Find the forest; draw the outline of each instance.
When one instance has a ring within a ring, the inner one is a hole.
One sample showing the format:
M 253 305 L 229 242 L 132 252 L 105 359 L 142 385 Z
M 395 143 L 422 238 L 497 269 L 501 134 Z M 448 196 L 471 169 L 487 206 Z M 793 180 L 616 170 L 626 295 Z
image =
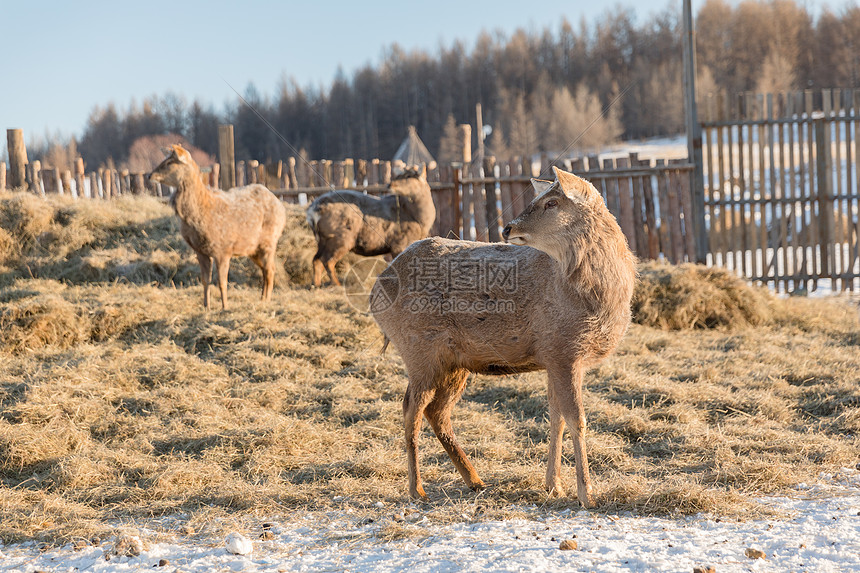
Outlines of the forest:
M 391 158 L 412 124 L 439 162 L 452 160 L 457 123 L 475 123 L 475 103 L 482 103 L 483 123 L 493 129 L 486 142 L 489 153 L 502 157 L 540 152 L 585 151 L 613 141 L 679 134 L 683 129 L 681 4 L 676 10 L 665 10 L 640 21 L 635 10 L 613 7 L 593 22 L 561 20 L 555 28 L 532 31 L 520 29 L 510 35 L 485 30 L 473 42 L 457 41 L 434 52 L 406 51 L 397 45 L 387 47 L 379 64 L 356 70 L 350 78 L 340 69 L 327 89 L 303 87 L 285 75 L 275 93 L 263 94 L 252 84 L 221 111 L 204 101 L 189 102 L 180 94 L 168 93 L 125 104 L 109 103 L 94 108 L 80 137 L 47 139 L 31 147 L 31 156 L 61 168 L 80 154 L 90 168 L 102 165 L 128 166 L 142 138 L 171 135 L 213 156 L 217 155 L 217 124 L 232 123 L 235 129 L 237 159 L 277 160 L 301 153 L 311 158 Z M 797 89 L 860 86 L 860 20 L 860 7 L 855 3 L 834 12 L 826 8 L 815 17 L 800 0 L 747 0 L 733 6 L 723 0 L 706 0 L 695 15 L 698 96 L 749 91 L 772 93 Z

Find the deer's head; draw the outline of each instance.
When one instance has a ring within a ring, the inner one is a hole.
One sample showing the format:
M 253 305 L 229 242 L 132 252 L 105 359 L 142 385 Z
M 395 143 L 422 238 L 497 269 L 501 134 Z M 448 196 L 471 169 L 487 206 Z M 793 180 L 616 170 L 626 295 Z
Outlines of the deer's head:
M 174 187 L 178 187 L 180 181 L 190 172 L 195 173 L 199 173 L 199 168 L 189 152 L 180 145 L 176 144 L 171 147 L 168 156 L 148 175 L 151 181 Z
M 546 253 L 565 264 L 571 260 L 571 251 L 576 248 L 577 242 L 587 235 L 592 219 L 590 215 L 598 205 L 603 206 L 603 201 L 601 196 L 591 183 L 577 176 L 553 167 L 556 177 L 555 181 L 532 180 L 537 196 L 520 215 L 508 224 L 503 231 L 503 238 L 512 244 L 530 246 Z

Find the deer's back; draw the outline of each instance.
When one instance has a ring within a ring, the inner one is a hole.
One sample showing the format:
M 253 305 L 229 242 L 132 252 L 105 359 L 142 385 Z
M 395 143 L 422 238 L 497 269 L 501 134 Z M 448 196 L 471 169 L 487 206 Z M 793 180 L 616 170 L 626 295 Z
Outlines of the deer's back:
M 502 374 L 543 368 L 551 357 L 559 353 L 586 352 L 583 341 L 594 324 L 589 319 L 589 309 L 567 290 L 558 286 L 560 268 L 557 262 L 544 253 L 527 247 L 448 240 L 435 237 L 413 243 L 380 276 L 371 294 L 371 306 L 375 318 L 402 355 L 413 355 L 414 359 L 441 361 L 452 367 L 462 367 L 476 372 Z

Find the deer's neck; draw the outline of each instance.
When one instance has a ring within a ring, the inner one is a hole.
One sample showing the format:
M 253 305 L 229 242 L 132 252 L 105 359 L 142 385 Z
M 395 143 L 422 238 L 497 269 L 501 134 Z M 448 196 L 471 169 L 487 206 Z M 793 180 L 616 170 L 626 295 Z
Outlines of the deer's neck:
M 419 223 L 423 227 L 429 229 L 432 225 L 435 219 L 435 208 L 432 200 L 432 196 L 428 189 L 417 192 L 399 193 L 399 207 L 402 211 L 406 211 L 412 219 Z
M 206 187 L 198 175 L 187 171 L 179 182 L 174 199 L 174 207 L 179 217 L 188 222 L 203 221 L 209 214 L 215 201 L 214 193 Z
M 570 253 L 567 260 L 560 261 L 562 268 L 561 276 L 566 289 L 589 306 L 597 315 L 624 311 L 629 313 L 629 304 L 635 283 L 635 258 L 630 251 L 621 232 L 606 226 L 601 229 L 599 223 L 593 236 L 580 238 Z

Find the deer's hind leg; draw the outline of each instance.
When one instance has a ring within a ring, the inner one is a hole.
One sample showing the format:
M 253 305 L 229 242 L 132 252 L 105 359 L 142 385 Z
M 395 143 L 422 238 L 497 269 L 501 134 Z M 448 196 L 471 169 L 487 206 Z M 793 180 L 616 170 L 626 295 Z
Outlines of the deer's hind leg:
M 404 421 L 409 484 L 409 495 L 414 499 L 426 499 L 426 495 L 422 486 L 418 458 L 417 443 L 421 428 L 422 414 L 433 398 L 435 391 L 430 380 L 410 375 L 409 381 L 403 402 Z
M 428 405 L 425 411 L 425 415 L 430 423 L 437 437 L 465 482 L 473 490 L 479 490 L 484 488 L 485 484 L 479 477 L 474 467 L 459 444 L 454 434 L 450 416 L 453 407 L 459 399 L 464 389 L 468 374 L 466 370 L 459 369 L 442 377 L 436 385 L 436 391 L 432 401 Z
M 262 277 L 262 293 L 261 300 L 268 301 L 271 297 L 273 289 L 275 270 L 275 254 L 273 250 L 255 253 L 251 257 L 255 264 L 261 269 Z

